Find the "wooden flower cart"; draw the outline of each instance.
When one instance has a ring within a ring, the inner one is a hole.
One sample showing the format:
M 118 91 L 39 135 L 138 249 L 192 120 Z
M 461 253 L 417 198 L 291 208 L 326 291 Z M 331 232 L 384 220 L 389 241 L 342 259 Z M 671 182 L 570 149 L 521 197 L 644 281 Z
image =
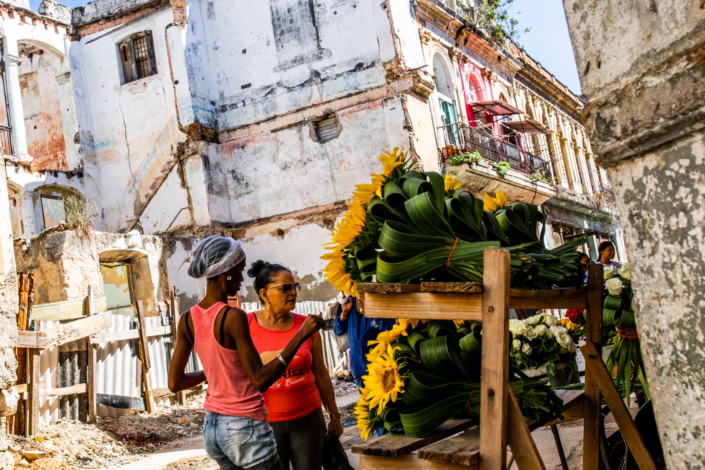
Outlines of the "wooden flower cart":
M 569 420 L 584 418 L 584 470 L 598 470 L 600 448 L 600 393 L 601 389 L 641 469 L 656 469 L 600 357 L 602 320 L 603 274 L 602 265 L 590 265 L 587 287 L 536 291 L 510 289 L 510 252 L 499 249 L 489 249 L 484 251 L 484 283 L 448 282 L 444 283 L 428 282 L 415 285 L 370 283 L 357 285 L 358 290 L 364 297 L 364 315 L 373 318 L 393 318 L 483 321 L 480 426 L 471 419 L 451 419 L 423 439 L 387 434 L 353 447 L 351 451 L 360 455 L 360 469 L 399 469 L 403 468 L 448 469 L 479 468 L 483 470 L 505 470 L 508 444 L 519 469 L 545 469 L 531 434 L 532 430 L 548 424 L 525 419 L 509 386 L 509 308 L 558 309 L 588 309 L 587 346 L 582 351 L 586 358 L 586 391 L 559 392 L 564 404 L 564 419 Z

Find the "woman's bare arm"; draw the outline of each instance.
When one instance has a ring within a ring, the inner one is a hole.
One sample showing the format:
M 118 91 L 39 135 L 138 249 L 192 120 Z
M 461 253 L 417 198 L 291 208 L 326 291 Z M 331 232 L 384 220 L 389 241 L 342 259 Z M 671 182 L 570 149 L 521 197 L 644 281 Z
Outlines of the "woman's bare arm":
M 175 393 L 180 391 L 189 389 L 205 381 L 206 377 L 203 371 L 187 373 L 185 371 L 191 352 L 193 349 L 193 344 L 186 331 L 186 320 L 190 319 L 190 315 L 181 315 L 177 331 L 177 335 L 176 346 L 170 363 L 168 379 L 168 386 L 171 392 Z M 191 331 L 193 331 L 193 327 L 191 323 Z
M 225 331 L 235 338 L 238 353 L 246 373 L 255 387 L 261 392 L 266 391 L 281 375 L 285 369 L 284 364 L 277 358 L 263 365 L 260 356 L 253 343 L 250 335 L 247 315 L 242 309 L 230 308 L 225 324 Z M 288 365 L 293 359 L 301 344 L 325 324 L 324 320 L 319 316 L 310 315 L 305 322 L 280 354 Z
M 311 369 L 314 375 L 317 387 L 324 407 L 329 414 L 335 414 L 339 413 L 335 397 L 334 390 L 328 369 L 325 365 L 323 355 L 321 338 L 320 333 L 314 337 L 312 351 L 313 359 Z M 327 441 L 333 435 L 340 436 L 344 432 L 339 418 L 331 418 L 328 424 L 326 439 Z

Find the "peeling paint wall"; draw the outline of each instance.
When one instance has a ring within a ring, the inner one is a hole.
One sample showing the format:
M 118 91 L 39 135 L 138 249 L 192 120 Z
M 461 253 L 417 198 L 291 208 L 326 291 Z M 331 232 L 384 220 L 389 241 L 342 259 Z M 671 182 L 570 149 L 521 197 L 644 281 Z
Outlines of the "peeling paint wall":
M 383 151 L 397 147 L 408 147 L 408 135 L 404 129 L 405 119 L 400 99 L 395 97 L 366 103 L 340 111 L 338 117 L 343 130 L 338 137 L 322 144 L 311 139 L 309 123 L 304 123 L 273 132 L 261 132 L 224 142 L 218 159 L 211 162 L 212 166 L 226 175 L 228 197 L 232 222 L 236 223 L 286 213 L 350 198 L 355 185 L 368 179 L 373 172 L 379 172 L 381 165 L 377 157 Z

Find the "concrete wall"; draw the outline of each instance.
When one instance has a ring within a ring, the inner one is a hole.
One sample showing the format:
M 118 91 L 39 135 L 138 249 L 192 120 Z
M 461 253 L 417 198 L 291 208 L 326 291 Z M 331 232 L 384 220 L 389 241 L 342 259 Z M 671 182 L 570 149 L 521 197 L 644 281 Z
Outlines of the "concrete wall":
M 589 100 L 584 113 L 597 163 L 607 166 L 625 224 L 625 237 L 632 265 L 637 325 L 656 417 L 668 468 L 702 468 L 705 464 L 705 419 L 701 411 L 705 403 L 705 362 L 704 357 L 705 317 L 703 297 L 705 276 L 702 203 L 705 192 L 705 137 L 704 132 L 705 79 L 703 61 L 705 46 L 705 11 L 700 2 L 660 1 L 606 1 L 593 4 L 574 0 L 563 0 L 584 93 Z

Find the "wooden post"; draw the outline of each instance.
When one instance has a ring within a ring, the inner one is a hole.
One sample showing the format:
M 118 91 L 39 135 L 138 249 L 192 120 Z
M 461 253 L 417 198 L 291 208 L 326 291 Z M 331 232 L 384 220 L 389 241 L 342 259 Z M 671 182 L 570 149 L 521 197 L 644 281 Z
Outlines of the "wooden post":
M 584 445 L 583 470 L 598 470 L 600 458 L 600 417 L 601 402 L 599 385 L 586 366 L 585 382 L 584 417 Z M 595 345 L 598 355 L 601 355 L 603 295 L 603 266 L 599 264 L 589 264 L 588 269 L 587 311 L 586 332 L 586 343 Z
M 593 379 L 598 385 L 617 423 L 629 449 L 633 455 L 640 470 L 657 470 L 648 450 L 635 425 L 627 408 L 614 383 L 611 375 L 602 361 L 601 353 L 597 349 L 594 342 L 588 342 L 581 348 L 586 364 L 586 378 L 589 373 Z
M 138 347 L 140 358 L 142 365 L 142 373 L 145 407 L 146 413 L 152 413 L 154 408 L 154 402 L 148 372 L 151 367 L 148 345 L 148 339 L 146 331 L 146 324 L 143 309 L 142 301 L 140 300 L 137 304 L 138 318 L 140 333 L 140 337 L 138 340 L 139 345 Z
M 488 249 L 484 252 L 484 273 L 482 306 L 483 332 L 484 338 L 492 338 L 492 341 L 485 341 L 482 348 L 481 383 L 481 405 L 480 414 L 481 422 L 485 423 L 480 432 L 480 470 L 502 470 L 506 469 L 508 384 L 509 356 L 509 331 L 508 327 L 510 276 L 510 254 L 508 250 Z
M 507 439 L 518 468 L 522 469 L 545 470 L 545 466 L 535 444 L 525 418 L 511 389 L 508 389 L 508 408 L 507 412 L 508 416 Z M 480 428 L 482 433 L 487 426 Z
M 30 376 L 28 390 L 29 394 L 27 402 L 28 413 L 29 415 L 25 434 L 27 438 L 35 435 L 39 432 L 40 408 L 40 392 L 39 388 L 40 378 L 40 349 L 33 348 L 29 350 L 29 366 Z
M 88 422 L 95 423 L 97 409 L 96 396 L 96 372 L 97 354 L 96 345 L 87 342 L 87 385 L 86 389 L 87 393 L 88 411 Z

